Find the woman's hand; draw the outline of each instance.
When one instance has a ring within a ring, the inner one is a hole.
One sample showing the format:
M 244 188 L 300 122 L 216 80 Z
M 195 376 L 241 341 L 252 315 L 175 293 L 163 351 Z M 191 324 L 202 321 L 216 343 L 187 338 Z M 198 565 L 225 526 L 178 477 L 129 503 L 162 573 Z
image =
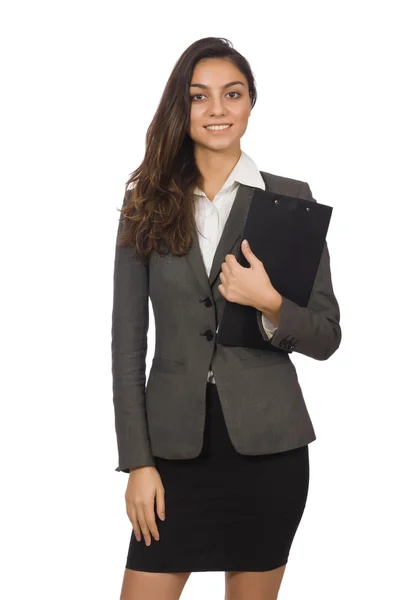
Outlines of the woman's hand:
M 127 514 L 133 526 L 134 533 L 137 541 L 141 541 L 141 531 L 144 537 L 146 545 L 149 546 L 151 542 L 151 534 L 158 541 L 160 537 L 156 523 L 154 509 L 154 502 L 156 502 L 157 513 L 160 519 L 165 520 L 165 492 L 160 475 L 154 466 L 143 466 L 132 470 L 129 475 L 129 479 L 125 496 Z
M 252 306 L 258 310 L 262 311 L 275 312 L 279 309 L 280 303 L 280 295 L 273 286 L 261 260 L 259 260 L 251 250 L 249 244 L 245 246 L 243 241 L 241 247 L 244 255 L 251 267 L 246 268 L 239 264 L 236 258 L 233 254 L 226 255 L 225 260 L 222 264 L 222 270 L 220 274 L 221 283 L 218 287 L 223 296 L 229 301 L 238 303 L 244 305 Z

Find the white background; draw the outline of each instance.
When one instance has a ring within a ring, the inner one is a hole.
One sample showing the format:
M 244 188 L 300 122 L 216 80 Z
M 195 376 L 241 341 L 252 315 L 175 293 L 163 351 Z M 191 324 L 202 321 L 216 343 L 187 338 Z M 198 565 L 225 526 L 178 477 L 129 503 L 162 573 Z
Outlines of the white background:
M 280 600 L 389 599 L 397 598 L 395 575 L 396 505 L 395 481 L 396 381 L 396 157 L 395 22 L 392 18 L 392 2 L 196 2 L 70 1 L 66 2 L 14 2 L 1 9 L 1 250 L 3 287 L 1 318 L 1 553 L 1 599 L 118 600 L 131 529 L 123 501 L 128 475 L 116 472 L 117 453 L 112 401 L 110 343 L 114 246 L 125 181 L 143 158 L 145 135 L 171 70 L 183 50 L 197 39 L 208 36 L 226 37 L 249 60 L 256 79 L 259 96 L 241 145 L 263 171 L 308 181 L 316 201 L 334 206 L 328 238 L 334 289 L 341 308 L 342 345 L 330 359 L 322 363 L 296 353 L 292 355 L 318 439 L 310 445 L 311 477 L 307 506 L 293 544 L 279 596 Z M 183 592 L 182 599 L 223 599 L 224 574 L 193 572 Z M 154 327 L 151 321 L 148 367 L 153 353 Z

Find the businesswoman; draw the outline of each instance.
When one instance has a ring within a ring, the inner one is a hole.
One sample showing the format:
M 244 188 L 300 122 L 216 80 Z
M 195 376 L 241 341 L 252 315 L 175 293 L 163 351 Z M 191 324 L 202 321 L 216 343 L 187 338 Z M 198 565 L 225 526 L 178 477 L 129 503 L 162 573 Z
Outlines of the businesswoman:
M 235 260 L 253 190 L 259 188 L 316 202 L 306 182 L 261 171 L 239 145 L 256 101 L 255 81 L 248 63 L 226 39 L 210 37 L 191 44 L 175 64 L 146 137 L 144 161 L 128 180 L 121 213 L 115 252 L 112 328 L 113 397 L 119 461 L 116 471 L 129 473 L 125 505 L 132 527 L 121 592 L 122 600 L 138 599 L 177 600 L 192 571 L 225 571 L 226 600 L 275 600 L 279 590 L 293 540 L 305 508 L 309 482 L 308 445 L 316 438 L 290 354 L 295 351 L 317 360 L 327 360 L 341 344 L 340 312 L 331 282 L 330 259 L 326 242 L 307 308 L 281 295 L 271 282 L 264 266 L 248 246 L 241 246 L 249 267 L 244 267 Z M 253 307 L 261 336 L 268 342 L 266 350 L 217 344 L 217 330 L 227 301 Z M 146 381 L 146 363 L 149 297 L 152 303 L 156 334 L 154 358 Z

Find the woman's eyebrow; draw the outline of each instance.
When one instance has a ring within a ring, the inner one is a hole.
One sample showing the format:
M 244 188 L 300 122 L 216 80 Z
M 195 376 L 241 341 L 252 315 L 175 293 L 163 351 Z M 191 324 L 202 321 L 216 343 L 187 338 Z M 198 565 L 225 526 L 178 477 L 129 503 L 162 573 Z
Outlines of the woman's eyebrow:
M 239 81 L 235 81 L 227 83 L 221 87 L 223 89 L 239 84 L 244 86 L 245 85 L 243 82 Z M 189 86 L 192 87 L 197 87 L 203 89 L 207 89 L 210 87 L 203 84 L 197 83 L 193 83 Z

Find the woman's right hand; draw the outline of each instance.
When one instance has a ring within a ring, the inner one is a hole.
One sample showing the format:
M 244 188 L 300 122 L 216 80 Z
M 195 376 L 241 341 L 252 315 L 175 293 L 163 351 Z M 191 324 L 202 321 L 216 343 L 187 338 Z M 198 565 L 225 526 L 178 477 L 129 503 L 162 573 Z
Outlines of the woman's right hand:
M 164 520 L 165 516 L 165 492 L 159 472 L 154 466 L 142 466 L 134 469 L 130 471 L 128 484 L 125 496 L 127 514 L 133 526 L 133 530 L 137 541 L 141 541 L 141 533 L 143 534 L 147 547 L 151 542 L 151 534 L 158 541 L 160 538 L 155 518 L 154 505 L 154 501 L 156 504 L 157 513 L 160 519 Z

